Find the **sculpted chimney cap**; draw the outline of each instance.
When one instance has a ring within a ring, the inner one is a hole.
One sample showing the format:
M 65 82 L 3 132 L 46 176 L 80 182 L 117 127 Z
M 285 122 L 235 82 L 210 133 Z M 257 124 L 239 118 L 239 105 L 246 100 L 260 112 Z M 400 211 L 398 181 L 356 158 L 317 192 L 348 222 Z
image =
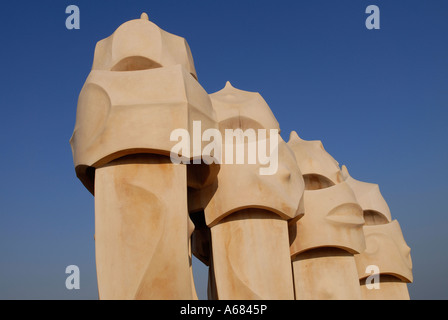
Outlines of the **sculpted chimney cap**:
M 209 95 L 217 115 L 218 122 L 222 122 L 233 119 L 237 122 L 235 126 L 244 130 L 249 128 L 254 129 L 276 129 L 280 131 L 279 124 L 268 105 L 261 95 L 257 92 L 251 92 L 237 89 L 233 87 L 228 80 L 225 86 L 222 90 Z M 235 119 L 242 119 L 247 121 L 247 128 L 243 128 L 246 126 L 240 120 L 239 122 Z M 229 128 L 228 124 L 225 128 Z
M 96 46 L 92 70 L 125 71 L 132 71 L 156 68 L 176 65 L 180 64 L 191 74 L 197 79 L 197 75 L 195 69 L 191 51 L 185 39 L 170 33 L 166 32 L 150 21 L 146 13 L 142 13 L 140 18 L 126 22 L 119 26 L 111 36 L 98 42 Z
M 397 220 L 391 222 L 386 224 L 363 226 L 366 243 L 366 250 L 360 254 L 355 255 L 355 259 L 360 277 L 362 279 L 368 276 L 365 272 L 367 266 L 374 264 L 379 268 L 381 274 L 385 274 L 392 275 L 408 283 L 413 282 L 412 265 L 411 250 L 404 239 L 401 228 Z
M 318 176 L 327 179 L 334 185 L 342 182 L 342 178 L 338 162 L 325 150 L 321 141 L 320 140 L 308 141 L 301 139 L 295 131 L 290 132 L 290 138 L 287 145 L 293 150 L 299 167 L 304 176 Z
M 298 220 L 294 219 L 289 222 L 291 244 L 290 248 L 292 257 L 300 253 L 317 248 L 332 247 L 341 249 L 354 254 L 363 252 L 366 248 L 363 230 L 364 221 L 362 208 L 358 204 L 354 193 L 346 182 L 342 182 L 333 186 L 316 190 L 305 190 L 303 195 L 304 211 L 304 216 Z
M 342 167 L 342 175 L 345 181 L 347 182 L 354 192 L 358 202 L 362 208 L 364 212 L 369 211 L 373 212 L 380 215 L 388 221 L 385 222 L 392 222 L 391 213 L 389 208 L 387 204 L 380 191 L 378 184 L 369 183 L 356 180 L 351 177 L 346 166 L 344 164 Z

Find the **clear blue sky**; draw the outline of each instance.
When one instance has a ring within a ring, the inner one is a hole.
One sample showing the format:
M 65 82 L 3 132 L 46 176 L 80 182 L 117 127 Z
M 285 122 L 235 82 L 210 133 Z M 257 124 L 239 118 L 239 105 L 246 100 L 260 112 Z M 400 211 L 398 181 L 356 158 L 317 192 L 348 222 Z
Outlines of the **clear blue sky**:
M 262 1 L 258 0 L 124 1 L 10 1 L 2 3 L 0 14 L 1 59 L 2 63 L 0 104 L 1 110 L 0 143 L 1 147 L 0 220 L 0 299 L 97 299 L 94 247 L 94 199 L 75 177 L 69 141 L 74 126 L 78 94 L 90 70 L 96 42 L 108 36 L 121 24 L 128 20 L 138 18 L 143 11 L 163 29 L 186 38 L 192 50 L 200 83 L 210 93 L 220 90 L 228 79 L 236 88 L 260 92 L 269 104 L 280 124 L 284 139 L 295 129 L 306 140 L 322 140 L 325 147 L 341 165 L 347 165 L 353 178 L 379 184 L 394 218 L 399 221 L 412 252 L 415 283 L 409 286 L 413 299 L 448 299 L 448 249 L 448 218 L 446 201 L 448 197 L 448 125 L 448 0 L 412 0 L 352 0 Z M 81 272 L 81 289 L 69 291 L 65 288 L 65 266 L 77 264 Z M 81 30 L 65 29 L 65 8 L 72 3 L 78 5 L 81 12 Z M 372 3 L 380 7 L 381 13 L 381 30 L 365 29 L 365 8 Z M 206 269 L 195 263 L 195 275 L 200 297 L 205 297 Z

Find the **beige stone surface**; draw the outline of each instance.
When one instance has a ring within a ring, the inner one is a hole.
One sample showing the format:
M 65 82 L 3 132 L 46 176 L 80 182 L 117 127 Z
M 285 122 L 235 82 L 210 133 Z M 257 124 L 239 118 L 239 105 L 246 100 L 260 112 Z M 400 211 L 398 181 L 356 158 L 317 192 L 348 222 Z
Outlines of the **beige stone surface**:
M 97 43 L 92 70 L 85 83 L 79 96 L 75 129 L 70 141 L 77 175 L 89 191 L 95 194 L 96 259 L 100 299 L 196 299 L 191 263 L 192 255 L 191 235 L 194 230 L 194 225 L 188 216 L 187 187 L 200 188 L 212 182 L 220 167 L 199 165 L 192 170 L 183 165 L 173 165 L 168 157 L 172 148 L 179 141 L 171 141 L 171 133 L 176 129 L 183 129 L 191 136 L 198 135 L 199 145 L 182 150 L 181 156 L 185 159 L 200 158 L 202 149 L 201 135 L 208 128 L 217 128 L 216 117 L 208 94 L 198 82 L 191 53 L 185 39 L 168 33 L 149 21 L 146 14 L 142 14 L 141 18 L 124 23 L 109 37 Z M 201 129 L 193 131 L 193 121 L 200 121 Z
M 317 249 L 310 250 L 295 256 L 292 261 L 293 265 L 295 285 L 295 296 L 296 300 L 361 300 L 362 298 L 356 267 L 353 255 L 344 250 L 334 248 L 325 247 Z
M 338 163 L 324 148 L 321 141 L 306 141 L 302 139 L 293 131 L 290 135 L 288 145 L 294 153 L 299 167 L 304 177 L 305 190 L 303 198 L 304 216 L 289 221 L 290 250 L 294 275 L 295 299 L 300 300 L 357 300 L 361 299 L 361 293 L 354 255 L 365 250 L 365 242 L 362 228 L 365 222 L 362 209 L 349 185 L 344 181 Z
M 299 167 L 305 181 L 306 190 L 316 190 L 328 187 L 339 183 L 343 181 L 342 174 L 340 170 L 338 162 L 325 150 L 321 140 L 309 141 L 301 139 L 295 131 L 292 131 L 287 145 L 293 150 Z
M 407 285 L 407 283 L 393 276 L 385 275 L 380 275 L 380 290 L 368 289 L 365 283 L 365 279 L 361 280 L 361 292 L 363 300 L 410 300 L 410 297 Z
M 334 186 L 319 190 L 304 190 L 304 216 L 299 219 L 291 220 L 289 224 L 290 250 L 294 275 L 295 296 L 297 300 L 319 300 L 323 299 L 348 300 L 361 300 L 361 294 L 355 260 L 354 253 L 362 252 L 365 247 L 364 235 L 362 229 L 364 223 L 362 211 L 351 189 L 346 183 L 343 182 Z
M 278 124 L 269 107 L 260 94 L 239 90 L 227 83 L 224 89 L 216 93 L 210 95 L 212 103 L 218 117 L 220 131 L 224 136 L 227 129 L 239 129 L 243 131 L 247 129 L 266 130 L 266 136 L 256 135 L 257 142 L 267 146 L 267 153 L 278 153 L 278 167 L 276 173 L 272 175 L 260 175 L 260 168 L 268 167 L 257 159 L 254 164 L 250 164 L 248 160 L 249 144 L 247 140 L 238 145 L 235 140 L 233 152 L 233 164 L 223 163 L 220 167 L 216 185 L 211 187 L 197 199 L 191 199 L 193 204 L 198 202 L 197 206 L 204 206 L 206 222 L 208 226 L 213 226 L 221 219 L 234 212 L 249 208 L 257 208 L 271 211 L 286 219 L 290 219 L 296 217 L 304 186 L 303 180 L 293 154 L 277 131 L 278 147 L 274 150 L 270 150 L 271 142 L 270 129 L 278 130 Z M 245 153 L 244 164 L 236 164 L 237 149 L 241 145 Z M 226 159 L 226 146 L 224 142 L 223 149 L 223 159 Z
M 377 184 L 368 183 L 356 180 L 351 177 L 346 166 L 342 166 L 342 172 L 344 179 L 350 186 L 354 192 L 359 203 L 363 210 L 366 223 L 363 229 L 365 235 L 366 245 L 366 250 L 354 256 L 356 263 L 361 284 L 361 288 L 363 299 L 370 300 L 408 300 L 410 299 L 407 287 L 407 283 L 412 282 L 412 262 L 410 254 L 410 250 L 405 241 L 399 223 L 395 220 L 392 221 L 390 209 L 383 197 Z M 380 289 L 370 288 L 366 285 L 366 280 L 371 274 L 366 272 L 367 266 L 374 266 L 379 269 L 380 281 Z
M 323 247 L 333 247 L 343 249 L 351 253 L 359 253 L 365 250 L 365 243 L 363 231 L 364 222 L 362 209 L 357 202 L 353 192 L 347 183 L 343 182 L 334 186 L 318 190 L 305 190 L 304 195 L 304 208 L 305 215 L 300 219 L 292 220 L 289 225 L 289 230 L 291 242 L 291 254 L 292 256 L 308 250 Z
M 363 226 L 367 248 L 361 254 L 355 255 L 358 272 L 361 281 L 370 275 L 365 272 L 368 265 L 374 265 L 379 267 L 381 287 L 379 290 L 365 290 L 365 296 L 380 297 L 384 299 L 401 299 L 407 294 L 403 293 L 405 287 L 400 283 L 408 283 L 413 281 L 412 268 L 412 261 L 410 253 L 410 249 L 404 240 L 400 225 L 396 219 L 391 222 L 386 224 Z M 382 286 L 381 278 L 385 275 L 394 277 L 387 277 L 388 281 L 388 285 Z M 399 291 L 399 295 L 394 297 L 395 291 Z M 397 285 L 391 285 L 392 282 Z
M 264 98 L 257 92 L 251 92 L 238 89 L 232 86 L 228 81 L 223 89 L 210 95 L 210 97 L 213 103 L 213 107 L 221 124 L 221 128 L 226 129 L 239 128 L 244 130 L 249 128 L 255 130 L 260 128 L 267 129 L 276 129 L 281 130 L 278 122 Z M 240 121 L 235 121 L 236 118 Z
M 410 252 L 397 221 L 392 221 L 390 210 L 377 185 L 356 180 L 325 150 L 321 141 L 304 141 L 293 131 L 287 144 L 281 137 L 279 123 L 260 93 L 236 89 L 228 82 L 222 90 L 209 95 L 199 83 L 190 49 L 185 39 L 160 29 L 143 13 L 140 18 L 123 23 L 113 34 L 96 45 L 92 69 L 79 95 L 75 128 L 70 142 L 77 176 L 95 197 L 95 234 L 99 299 L 197 299 L 192 268 L 192 254 L 209 267 L 208 298 L 213 299 L 232 299 L 251 300 L 270 299 L 301 300 L 328 299 L 347 300 L 410 299 L 406 283 L 413 282 Z M 181 129 L 189 135 L 189 147 L 178 151 L 183 160 L 199 159 L 210 142 L 203 139 L 205 131 L 221 134 L 222 150 L 212 155 L 215 163 L 173 164 L 169 156 L 179 141 L 172 141 L 172 132 Z M 368 290 L 365 270 L 368 265 L 379 266 L 381 290 Z M 253 131 L 256 141 L 248 141 Z M 265 174 L 272 165 L 275 172 Z M 243 149 L 244 157 L 237 156 Z M 226 135 L 233 131 L 229 141 Z M 200 123 L 200 129 L 192 125 Z
M 126 155 L 140 153 L 151 153 L 168 155 L 177 141 L 170 141 L 170 135 L 174 129 L 186 129 L 193 136 L 192 127 L 194 121 L 201 121 L 201 133 L 210 128 L 217 128 L 216 116 L 207 93 L 198 82 L 190 49 L 184 38 L 168 33 L 149 21 L 146 14 L 142 14 L 141 18 L 129 21 L 123 24 L 109 37 L 98 42 L 96 46 L 92 70 L 83 87 L 79 96 L 75 128 L 71 140 L 74 162 L 77 175 L 89 191 L 93 193 L 95 169 L 113 160 Z M 200 158 L 203 145 L 199 136 L 199 148 L 182 151 L 180 155 L 188 159 Z M 203 181 L 188 180 L 192 187 L 201 187 L 214 179 L 218 170 L 214 167 L 209 173 L 214 177 L 202 177 Z M 208 170 L 200 170 L 201 176 Z
M 299 204 L 303 190 L 303 180 L 294 161 L 294 156 L 279 135 L 279 144 L 278 148 L 279 162 L 279 167 L 277 173 L 273 175 L 259 175 L 260 164 L 235 164 L 231 165 L 225 164 L 221 165 L 218 177 L 216 189 L 212 185 L 203 196 L 207 197 L 215 189 L 210 201 L 206 205 L 205 210 L 207 225 L 212 226 L 218 223 L 220 219 L 234 212 L 249 208 L 256 208 L 268 210 L 276 213 L 284 219 L 290 219 L 297 216 Z
M 213 259 L 213 270 L 215 277 L 216 294 L 215 298 L 222 300 L 235 299 L 252 300 L 269 299 L 281 299 L 292 300 L 294 296 L 293 283 L 288 246 L 287 222 L 274 213 L 258 209 L 245 209 L 237 212 L 224 218 L 220 223 L 211 228 Z
M 374 224 L 382 224 L 392 221 L 391 215 L 389 207 L 383 197 L 377 184 L 369 183 L 356 180 L 351 177 L 346 166 L 342 166 L 342 174 L 344 179 L 354 192 L 357 200 L 364 212 L 364 216 L 367 225 Z
M 128 21 L 119 26 L 111 36 L 98 42 L 96 46 L 92 70 L 125 71 L 134 71 L 180 65 L 189 73 L 197 78 L 191 51 L 185 39 L 176 35 L 170 33 L 163 30 L 149 20 L 147 15 L 144 12 L 139 19 Z
M 151 155 L 135 155 L 116 160 L 97 169 L 95 180 L 95 236 L 98 283 L 100 299 L 195 299 L 196 295 L 192 280 L 191 265 L 191 258 L 189 251 L 192 228 L 187 209 L 186 165 L 172 165 L 169 158 Z
M 211 246 L 212 256 L 209 289 L 209 298 L 216 299 L 294 299 L 291 261 L 289 255 L 289 249 L 287 219 L 293 218 L 300 214 L 298 210 L 304 187 L 304 183 L 292 152 L 278 134 L 278 124 L 268 105 L 259 94 L 236 89 L 228 83 L 224 89 L 210 96 L 214 108 L 218 117 L 220 131 L 224 135 L 227 129 L 241 129 L 268 130 L 266 136 L 257 135 L 257 140 L 267 145 L 267 152 L 278 152 L 278 171 L 272 175 L 260 175 L 260 169 L 264 164 L 259 161 L 249 165 L 248 158 L 249 142 L 245 140 L 238 145 L 245 149 L 245 164 L 236 164 L 236 142 L 233 150 L 234 164 L 222 163 L 215 184 L 200 192 L 190 194 L 190 211 L 204 209 L 206 223 L 211 229 Z M 278 138 L 278 148 L 270 149 L 270 141 Z M 275 129 L 275 137 L 270 135 L 269 129 Z M 223 159 L 227 151 L 224 144 Z
M 92 192 L 92 178 L 87 175 L 87 168 L 92 167 L 96 168 L 112 160 L 129 154 L 142 153 L 153 153 L 165 155 L 169 155 L 171 150 L 178 142 L 170 140 L 171 132 L 176 129 L 186 129 L 193 137 L 193 121 L 201 121 L 201 129 L 200 136 L 205 129 L 217 127 L 215 116 L 208 95 L 195 79 L 183 69 L 181 65 L 148 70 L 124 72 L 116 72 L 95 70 L 90 73 L 79 96 L 76 123 L 71 142 L 77 175 Z M 201 150 L 193 155 L 193 147 L 191 143 L 191 149 L 182 156 L 189 159 L 201 157 Z

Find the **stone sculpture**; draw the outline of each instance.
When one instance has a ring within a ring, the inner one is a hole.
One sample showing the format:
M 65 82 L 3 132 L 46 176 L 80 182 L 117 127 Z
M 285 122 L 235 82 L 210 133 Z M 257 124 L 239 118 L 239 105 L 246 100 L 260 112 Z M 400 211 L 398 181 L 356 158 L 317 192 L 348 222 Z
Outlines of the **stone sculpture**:
M 208 95 L 198 80 L 190 48 L 184 39 L 160 29 L 143 13 L 141 18 L 124 23 L 109 37 L 96 43 L 92 69 L 79 95 L 75 128 L 71 141 L 76 176 L 95 197 L 95 241 L 99 299 L 197 299 L 192 270 L 192 254 L 209 267 L 209 299 L 409 299 L 406 283 L 412 282 L 412 265 L 409 252 L 397 221 L 392 221 L 389 209 L 377 186 L 354 180 L 325 150 L 320 141 L 304 141 L 293 131 L 287 144 L 280 135 L 280 126 L 268 105 L 259 93 L 238 90 L 228 82 L 222 90 Z M 202 139 L 187 144 L 188 148 L 175 148 L 178 142 L 171 134 L 178 129 Z M 381 290 L 370 290 L 369 275 L 364 272 L 369 265 L 378 265 Z M 214 154 L 205 159 L 204 153 L 212 136 L 226 138 L 215 142 Z
M 191 258 L 189 253 L 191 224 L 188 214 L 187 193 L 188 182 L 186 165 L 176 165 L 170 162 L 169 153 L 176 142 L 170 141 L 170 132 L 179 128 L 190 130 L 194 121 L 201 121 L 203 130 L 218 127 L 209 96 L 197 81 L 191 53 L 185 40 L 162 30 L 155 25 L 143 14 L 141 18 L 124 23 L 108 38 L 99 42 L 96 47 L 93 68 L 82 89 L 79 97 L 76 124 L 71 141 L 76 173 L 87 189 L 95 195 L 95 231 L 99 294 L 101 299 L 192 299 L 196 297 L 191 278 Z M 202 157 L 193 149 L 182 156 L 193 159 Z M 196 187 L 202 183 L 194 179 L 190 179 L 192 185 Z
M 353 179 L 349 174 L 347 168 L 343 165 L 342 170 L 345 181 L 351 186 L 363 210 L 366 223 L 363 228 L 367 246 L 366 250 L 355 256 L 361 285 L 363 299 L 370 300 L 406 300 L 410 299 L 407 287 L 407 283 L 411 283 L 413 279 L 412 272 L 412 263 L 410 254 L 410 250 L 405 241 L 400 227 L 397 220 L 392 221 L 390 210 L 386 202 L 382 196 L 378 185 L 364 182 Z M 379 273 L 379 288 L 375 289 L 369 288 L 370 283 L 365 282 L 371 274 L 365 272 L 372 265 L 378 267 Z
M 296 133 L 292 132 L 288 144 L 295 154 L 300 169 L 305 178 L 304 207 L 304 217 L 290 221 L 291 254 L 294 273 L 296 299 L 300 300 L 317 299 L 361 299 L 361 294 L 354 254 L 362 252 L 365 248 L 364 234 L 362 228 L 364 222 L 363 213 L 350 186 L 343 181 L 338 164 L 324 149 L 321 141 L 304 141 Z
M 215 191 L 204 207 L 207 226 L 211 229 L 211 285 L 214 290 L 210 290 L 210 299 L 294 299 L 292 276 L 288 247 L 288 235 L 287 220 L 296 217 L 304 185 L 300 172 L 296 164 L 294 156 L 278 133 L 278 123 L 263 98 L 258 94 L 235 89 L 228 83 L 223 90 L 210 95 L 219 123 L 220 130 L 237 129 L 236 137 L 247 129 L 262 130 L 274 129 L 274 136 L 257 137 L 256 142 L 271 146 L 271 139 L 279 139 L 277 148 L 268 152 L 278 152 L 278 169 L 275 175 L 260 175 L 259 170 L 262 165 L 259 161 L 249 165 L 247 160 L 242 164 L 236 164 L 238 147 L 242 147 L 247 159 L 250 143 L 244 137 L 232 148 L 234 164 L 222 164 L 216 181 Z M 223 157 L 225 158 L 228 150 L 224 142 Z M 256 268 L 255 265 L 263 265 L 263 268 Z

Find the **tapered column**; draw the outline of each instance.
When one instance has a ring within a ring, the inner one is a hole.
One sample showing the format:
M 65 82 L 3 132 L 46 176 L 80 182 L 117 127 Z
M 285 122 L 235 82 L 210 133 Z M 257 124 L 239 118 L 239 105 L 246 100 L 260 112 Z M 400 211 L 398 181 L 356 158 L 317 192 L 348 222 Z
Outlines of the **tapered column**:
M 187 196 L 186 167 L 182 165 L 173 165 L 167 157 L 151 155 L 134 155 L 118 159 L 96 170 L 95 179 L 95 219 L 97 274 L 100 299 L 192 299 L 196 297 L 191 276 L 191 260 L 189 256 L 191 227 L 187 209 Z
M 289 251 L 289 241 L 287 231 L 287 222 L 274 213 L 258 209 L 246 209 L 233 214 L 225 218 L 217 225 L 211 228 L 213 260 L 213 271 L 216 283 L 217 295 L 219 300 L 236 299 L 293 299 L 293 287 Z
M 342 249 L 332 248 L 323 248 L 306 251 L 294 257 L 292 262 L 293 266 L 296 300 L 361 300 L 362 297 L 359 288 L 359 283 L 354 255 Z

